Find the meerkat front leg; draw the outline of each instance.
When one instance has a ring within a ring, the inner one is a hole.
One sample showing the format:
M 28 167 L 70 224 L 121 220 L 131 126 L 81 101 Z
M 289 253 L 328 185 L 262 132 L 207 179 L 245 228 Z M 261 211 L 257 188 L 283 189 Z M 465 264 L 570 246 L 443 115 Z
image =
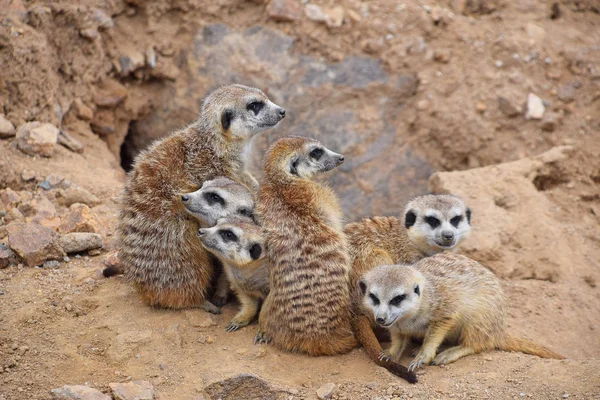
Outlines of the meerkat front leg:
M 413 371 L 418 368 L 419 368 L 424 364 L 429 364 L 435 357 L 438 348 L 441 344 L 454 324 L 453 320 L 449 320 L 441 322 L 432 323 L 428 329 L 427 333 L 424 339 L 423 344 L 419 352 L 413 361 L 409 365 L 408 370 Z
M 237 291 L 238 297 L 241 304 L 241 309 L 232 319 L 225 329 L 226 331 L 231 332 L 248 325 L 256 316 L 258 314 L 259 306 L 259 301 L 256 299 L 249 296 L 241 291 Z
M 218 308 L 226 304 L 227 302 L 230 289 L 229 281 L 225 273 L 226 272 L 222 272 L 217 281 L 216 288 L 212 301 Z
M 213 304 L 208 300 L 206 300 L 197 307 L 200 308 L 207 312 L 214 314 L 219 314 L 221 313 L 221 309 Z
M 402 334 L 399 330 L 395 329 L 390 329 L 391 340 L 391 344 L 390 348 L 386 351 L 382 352 L 382 356 L 380 359 L 388 360 L 392 360 L 398 362 L 405 350 L 410 337 Z

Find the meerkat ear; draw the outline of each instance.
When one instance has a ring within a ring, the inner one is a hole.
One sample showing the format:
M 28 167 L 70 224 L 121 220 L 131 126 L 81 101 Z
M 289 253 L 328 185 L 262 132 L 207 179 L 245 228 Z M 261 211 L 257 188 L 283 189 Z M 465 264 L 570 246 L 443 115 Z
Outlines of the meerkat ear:
M 260 244 L 255 243 L 255 244 L 252 245 L 249 251 L 250 254 L 252 259 L 255 260 L 256 260 L 261 256 L 262 252 L 262 248 Z
M 420 288 L 418 284 L 416 284 L 414 288 L 414 293 L 416 293 L 419 297 L 420 295 Z
M 299 161 L 297 157 L 292 157 L 290 160 L 290 174 L 297 176 L 299 176 L 298 170 L 297 169 Z
M 471 210 L 472 209 L 468 208 L 466 210 L 466 217 L 469 224 L 471 223 Z
M 228 130 L 232 121 L 234 117 L 234 115 L 233 111 L 229 110 L 224 110 L 221 116 L 221 121 L 222 127 L 224 131 Z
M 359 286 L 362 294 L 364 295 L 366 292 L 366 284 L 363 280 L 359 281 Z
M 406 213 L 405 218 L 405 226 L 407 229 L 414 225 L 416 221 L 416 214 L 414 210 L 410 210 Z

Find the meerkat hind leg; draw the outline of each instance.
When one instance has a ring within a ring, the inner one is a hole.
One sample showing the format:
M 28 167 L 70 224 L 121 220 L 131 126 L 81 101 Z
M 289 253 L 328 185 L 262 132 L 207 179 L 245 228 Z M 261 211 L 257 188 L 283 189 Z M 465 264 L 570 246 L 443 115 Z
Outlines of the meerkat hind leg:
M 231 332 L 248 325 L 256 316 L 258 312 L 259 308 L 259 304 L 258 300 L 247 295 L 243 293 L 237 294 L 241 304 L 241 309 L 232 319 L 225 329 L 229 332 Z
M 227 302 L 230 289 L 228 278 L 224 272 L 222 272 L 217 281 L 216 288 L 215 292 L 212 299 L 212 303 L 219 307 L 224 306 Z
M 443 351 L 436 356 L 432 363 L 434 365 L 444 365 L 449 364 L 461 358 L 476 352 L 473 349 L 469 347 L 461 345 L 451 347 Z
M 198 306 L 198 308 L 200 308 L 209 313 L 214 314 L 218 314 L 222 313 L 220 308 L 216 306 L 208 300 L 204 300 L 203 303 Z

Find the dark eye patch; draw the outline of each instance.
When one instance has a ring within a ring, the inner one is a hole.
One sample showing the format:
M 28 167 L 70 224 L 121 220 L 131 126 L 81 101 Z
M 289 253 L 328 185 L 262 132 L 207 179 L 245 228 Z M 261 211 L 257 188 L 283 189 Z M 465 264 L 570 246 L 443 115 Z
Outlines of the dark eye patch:
M 369 296 L 370 298 L 374 304 L 375 305 L 379 305 L 380 303 L 379 299 L 372 293 L 370 293 Z
M 467 208 L 466 213 L 467 220 L 470 225 L 471 222 L 471 209 L 469 208 Z
M 244 208 L 240 208 L 239 210 L 238 208 L 238 214 L 252 218 L 252 211 L 248 209 Z
M 406 296 L 407 295 L 404 294 L 396 296 L 390 301 L 390 305 L 397 306 L 399 306 L 402 301 L 405 300 Z
M 405 219 L 405 226 L 407 229 L 413 226 L 416 222 L 416 214 L 413 210 L 409 210 L 406 214 Z
M 314 148 L 309 154 L 310 157 L 317 161 L 321 158 L 324 153 L 323 149 L 319 148 Z
M 237 236 L 230 230 L 221 230 L 220 229 L 219 234 L 224 241 L 227 242 L 237 242 L 238 240 Z
M 247 109 L 251 111 L 256 115 L 260 112 L 260 111 L 265 105 L 265 103 L 261 101 L 255 101 L 253 102 L 252 102 L 247 105 Z
M 260 244 L 256 243 L 254 244 L 253 244 L 249 250 L 250 255 L 253 260 L 257 260 L 260 256 L 262 253 L 262 248 Z
M 297 169 L 297 168 L 299 161 L 298 159 L 297 159 L 293 161 L 291 165 L 290 172 L 293 175 L 299 176 Z
M 462 220 L 463 219 L 462 215 L 459 215 L 454 217 L 450 220 L 451 224 L 455 227 L 459 227 L 458 226 Z
M 439 219 L 435 218 L 437 217 L 430 216 L 428 216 L 424 218 L 425 222 L 431 226 L 432 228 L 436 228 L 437 227 L 441 224 Z
M 204 193 L 203 196 L 209 205 L 211 206 L 218 203 L 219 205 L 224 206 L 225 205 L 225 201 L 221 196 L 216 193 L 212 192 L 207 192 L 209 193 Z
M 414 293 L 416 293 L 419 297 L 420 295 L 420 289 L 419 285 L 415 285 L 414 289 Z

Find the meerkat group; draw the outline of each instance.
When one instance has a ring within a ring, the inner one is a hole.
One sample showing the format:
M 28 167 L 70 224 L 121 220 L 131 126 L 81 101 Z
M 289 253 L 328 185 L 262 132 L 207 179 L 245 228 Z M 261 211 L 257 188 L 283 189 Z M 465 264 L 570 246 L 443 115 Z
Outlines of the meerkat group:
M 217 314 L 232 289 L 242 307 L 225 328 L 232 332 L 259 319 L 254 343 L 270 343 L 283 350 L 316 356 L 346 353 L 361 344 L 374 362 L 412 383 L 417 381 L 413 370 L 427 363 L 446 364 L 473 353 L 494 349 L 523 352 L 549 358 L 563 358 L 550 350 L 506 333 L 504 320 L 505 300 L 499 281 L 492 272 L 469 258 L 452 253 L 471 232 L 471 211 L 459 197 L 451 195 L 425 195 L 408 202 L 401 217 L 375 217 L 346 225 L 334 190 L 314 179 L 316 175 L 332 170 L 343 163 L 345 158 L 312 138 L 286 137 L 276 140 L 265 153 L 263 178 L 260 185 L 246 169 L 249 141 L 254 135 L 277 125 L 285 116 L 285 110 L 270 101 L 261 90 L 240 85 L 219 87 L 205 98 L 198 121 L 154 144 L 137 157 L 126 181 L 119 218 L 120 258 L 126 279 L 134 284 L 142 299 L 151 306 L 169 308 L 198 307 Z M 424 339 L 422 348 L 408 368 L 398 363 L 410 338 Z M 390 331 L 392 346 L 384 352 L 373 330 L 377 325 Z M 456 345 L 437 354 L 443 341 Z

